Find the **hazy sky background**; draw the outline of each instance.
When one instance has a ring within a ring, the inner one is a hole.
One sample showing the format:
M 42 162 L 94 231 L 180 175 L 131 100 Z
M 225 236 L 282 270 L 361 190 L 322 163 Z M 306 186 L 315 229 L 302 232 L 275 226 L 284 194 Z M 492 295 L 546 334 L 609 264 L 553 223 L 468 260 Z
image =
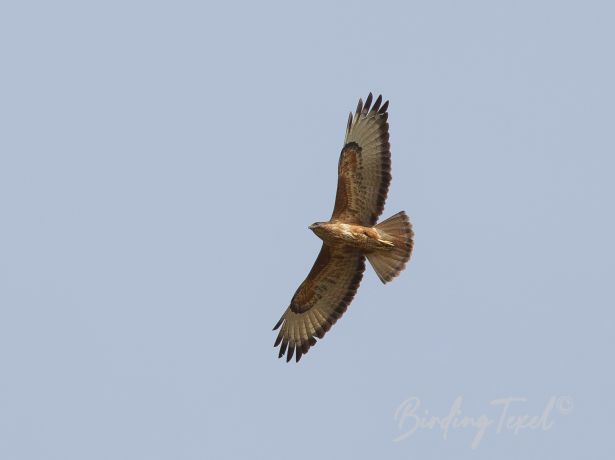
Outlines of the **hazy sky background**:
M 0 449 L 1 459 L 233 459 L 393 458 L 398 459 L 613 458 L 615 419 L 613 352 L 615 344 L 614 247 L 615 6 L 608 1 L 320 2 L 76 2 L 4 2 L 0 8 Z M 393 178 L 384 218 L 404 208 L 416 227 L 416 252 L 403 275 L 383 287 L 370 266 L 351 308 L 333 330 L 296 365 L 277 360 L 272 329 L 316 257 L 320 243 L 306 225 L 330 217 L 336 184 L 336 168 L 348 113 L 370 90 L 389 98 Z M 463 416 L 500 416 L 491 400 L 513 396 L 528 398 L 510 410 L 515 414 L 541 414 L 552 395 L 573 404 L 565 415 L 553 407 L 550 430 L 488 430 L 478 449 L 472 450 L 473 429 L 423 430 L 400 442 L 395 410 L 408 398 L 418 397 L 429 414 L 445 416 L 460 395 Z

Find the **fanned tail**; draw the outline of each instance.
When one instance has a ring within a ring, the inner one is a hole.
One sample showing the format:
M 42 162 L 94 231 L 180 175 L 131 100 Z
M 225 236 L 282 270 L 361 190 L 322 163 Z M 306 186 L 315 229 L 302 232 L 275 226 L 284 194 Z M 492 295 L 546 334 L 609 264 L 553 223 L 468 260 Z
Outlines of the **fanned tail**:
M 405 212 L 401 211 L 373 227 L 378 230 L 382 238 L 393 243 L 395 247 L 376 250 L 366 255 L 381 281 L 385 283 L 389 282 L 401 272 L 410 258 L 413 247 L 413 234 L 412 226 Z

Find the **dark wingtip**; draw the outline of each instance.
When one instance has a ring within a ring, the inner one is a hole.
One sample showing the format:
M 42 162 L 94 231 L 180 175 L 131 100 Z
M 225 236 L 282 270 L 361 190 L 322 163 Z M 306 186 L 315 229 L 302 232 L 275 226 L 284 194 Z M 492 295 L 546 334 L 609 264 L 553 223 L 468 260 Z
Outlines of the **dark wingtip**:
M 276 324 L 273 328 L 272 330 L 274 331 L 280 327 L 284 319 L 284 317 L 282 317 Z
M 281 330 L 276 339 L 274 345 L 274 347 L 276 347 L 281 343 L 283 336 L 283 335 Z
M 372 111 L 377 112 L 379 111 L 381 103 L 382 103 L 382 95 L 379 95 L 374 104 L 372 108 Z
M 283 340 L 283 341 L 280 347 L 278 358 L 280 358 L 285 354 L 287 347 L 288 343 L 287 340 Z
M 358 102 L 358 103 L 355 114 L 357 116 L 362 112 L 363 106 L 363 102 L 361 98 L 360 98 Z
M 387 100 L 382 106 L 378 112 L 379 114 L 383 114 L 386 113 L 389 105 L 389 101 Z
M 373 97 L 372 93 L 370 92 L 365 102 L 365 104 L 362 112 L 365 114 L 369 112 L 371 105 Z
M 294 351 L 295 347 L 293 343 L 290 343 L 288 349 L 286 360 L 286 362 L 289 362 L 292 358 Z

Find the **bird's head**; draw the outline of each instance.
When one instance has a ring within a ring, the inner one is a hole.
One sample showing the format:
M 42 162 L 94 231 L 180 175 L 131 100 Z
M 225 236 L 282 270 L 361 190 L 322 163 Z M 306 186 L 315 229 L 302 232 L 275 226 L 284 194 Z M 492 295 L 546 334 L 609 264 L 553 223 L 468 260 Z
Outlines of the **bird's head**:
M 323 223 L 321 222 L 315 222 L 308 227 L 308 229 L 312 230 L 313 232 L 317 234 Z

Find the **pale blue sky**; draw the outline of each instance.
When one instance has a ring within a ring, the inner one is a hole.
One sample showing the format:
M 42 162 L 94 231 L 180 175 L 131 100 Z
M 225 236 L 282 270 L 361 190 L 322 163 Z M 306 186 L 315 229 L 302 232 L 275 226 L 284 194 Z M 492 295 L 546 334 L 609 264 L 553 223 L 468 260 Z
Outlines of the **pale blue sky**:
M 612 434 L 615 427 L 613 352 L 615 344 L 614 247 L 615 8 L 611 2 L 514 1 L 238 3 L 235 2 L 4 2 L 0 10 L 0 459 L 154 459 L 473 458 L 613 458 Z M 414 257 L 401 277 L 383 287 L 370 267 L 350 309 L 334 329 L 296 365 L 277 360 L 272 329 L 316 257 L 320 243 L 306 225 L 330 216 L 347 113 L 371 90 L 389 99 L 393 178 L 384 218 L 404 208 L 417 231 Z M 474 430 L 422 430 L 400 442 L 395 410 L 408 398 L 417 397 L 430 414 L 445 416 L 456 397 L 463 397 L 462 415 L 498 417 L 491 400 L 513 396 L 528 398 L 513 409 L 516 414 L 541 414 L 552 395 L 574 404 L 566 415 L 553 408 L 550 430 L 488 431 L 477 449 L 471 449 Z

